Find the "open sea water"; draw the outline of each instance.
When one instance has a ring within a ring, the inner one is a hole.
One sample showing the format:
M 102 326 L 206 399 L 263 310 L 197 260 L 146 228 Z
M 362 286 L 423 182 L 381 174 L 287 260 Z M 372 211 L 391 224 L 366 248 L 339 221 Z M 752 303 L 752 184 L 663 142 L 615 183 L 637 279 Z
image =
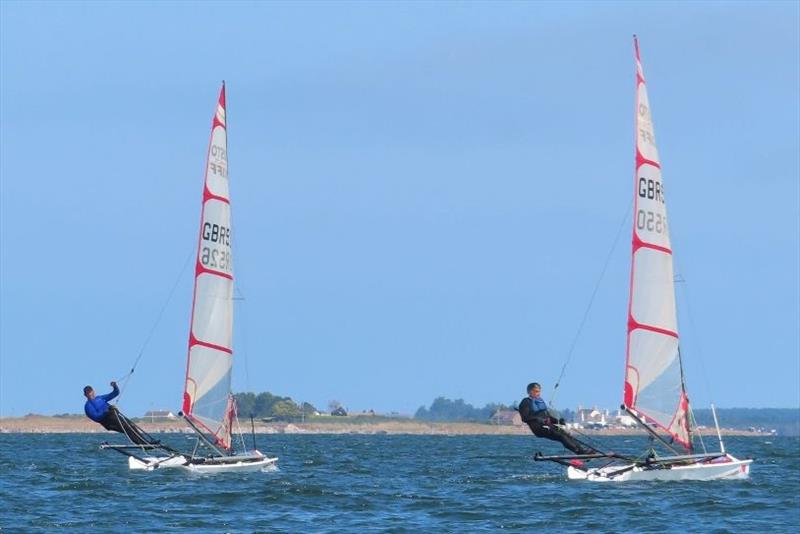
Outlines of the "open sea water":
M 533 452 L 556 453 L 559 445 L 525 436 L 322 435 L 258 435 L 260 450 L 280 457 L 277 470 L 246 474 L 191 475 L 176 469 L 131 472 L 123 455 L 97 449 L 100 441 L 114 436 L 98 434 L 0 434 L 0 531 L 7 532 L 395 532 L 613 532 L 800 533 L 800 437 L 727 437 L 726 445 L 736 456 L 756 458 L 749 481 L 619 483 L 568 482 L 563 467 L 532 461 Z M 626 450 L 637 437 L 605 437 L 596 441 L 610 450 Z M 178 445 L 186 437 L 170 433 L 163 439 Z

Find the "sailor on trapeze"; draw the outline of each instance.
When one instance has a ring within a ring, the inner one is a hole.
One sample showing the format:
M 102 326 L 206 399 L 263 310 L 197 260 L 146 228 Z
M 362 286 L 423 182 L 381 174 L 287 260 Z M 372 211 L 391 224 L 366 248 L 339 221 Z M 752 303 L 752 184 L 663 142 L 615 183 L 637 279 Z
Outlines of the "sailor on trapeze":
M 92 387 L 87 385 L 83 390 L 87 400 L 84 407 L 86 416 L 92 420 L 102 425 L 105 429 L 125 434 L 133 442 L 139 444 L 151 444 L 152 442 L 146 438 L 146 434 L 124 415 L 117 410 L 116 406 L 110 405 L 108 402 L 118 396 L 120 392 L 116 382 L 112 381 L 110 384 L 113 389 L 109 394 L 96 396 Z
M 527 385 L 528 396 L 521 400 L 518 408 L 522 421 L 528 424 L 535 436 L 560 442 L 566 448 L 579 455 L 590 454 L 594 451 L 581 445 L 574 437 L 563 428 L 564 420 L 556 418 L 549 410 L 544 400 L 540 397 L 541 391 L 541 385 L 534 382 Z

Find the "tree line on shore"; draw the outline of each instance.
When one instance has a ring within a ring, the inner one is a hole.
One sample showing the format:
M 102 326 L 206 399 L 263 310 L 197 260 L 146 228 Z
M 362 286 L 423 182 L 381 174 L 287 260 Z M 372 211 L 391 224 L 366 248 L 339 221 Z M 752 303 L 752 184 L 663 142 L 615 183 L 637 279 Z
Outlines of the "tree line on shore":
M 470 404 L 461 399 L 454 400 L 443 397 L 437 397 L 429 407 L 422 406 L 414 413 L 414 418 L 425 421 L 456 422 L 460 421 L 469 422 L 486 422 L 498 411 L 516 411 L 518 404 L 515 400 L 508 404 L 498 403 L 488 403 L 482 407 L 477 407 Z M 560 416 L 569 422 L 573 421 L 575 415 L 573 411 L 566 409 L 559 412 Z
M 243 392 L 234 394 L 236 402 L 238 415 L 242 418 L 252 417 L 259 418 L 294 419 L 306 416 L 318 415 L 321 411 L 309 402 L 297 403 L 291 397 L 276 395 L 269 392 L 254 393 L 250 392 Z M 414 414 L 414 419 L 426 421 L 454 421 L 485 422 L 498 410 L 516 410 L 515 404 L 505 405 L 501 403 L 489 403 L 482 407 L 476 407 L 459 398 L 454 400 L 443 397 L 438 397 L 431 403 L 430 407 L 421 406 Z M 345 415 L 340 402 L 334 400 L 329 403 L 330 413 Z
M 462 399 L 456 399 L 454 400 L 443 397 L 437 397 L 431 404 L 429 408 L 422 406 L 415 412 L 414 418 L 425 421 L 460 421 L 483 422 L 487 421 L 497 410 L 516 410 L 515 405 L 506 405 L 499 403 L 489 403 L 482 407 L 476 407 L 471 404 L 467 403 Z
M 315 406 L 307 402 L 297 403 L 291 397 L 275 395 L 269 392 L 254 393 L 250 392 L 242 392 L 234 395 L 237 405 L 237 412 L 240 418 L 252 417 L 259 418 L 294 419 L 316 415 L 321 412 Z M 500 403 L 488 403 L 482 407 L 477 407 L 460 399 L 450 399 L 443 397 L 436 397 L 429 407 L 421 406 L 414 414 L 413 419 L 425 421 L 452 422 L 486 422 L 499 410 L 516 410 L 516 403 L 511 403 L 507 405 Z M 330 412 L 339 415 L 347 415 L 339 402 L 334 400 L 329 403 Z M 572 413 L 567 409 L 563 415 L 570 421 Z
M 291 419 L 315 414 L 319 412 L 313 405 L 307 402 L 297 403 L 289 397 L 284 397 L 273 394 L 269 392 L 264 392 L 256 394 L 251 392 L 244 392 L 233 395 L 236 401 L 238 415 L 242 418 L 252 417 L 259 418 L 265 418 L 269 417 L 281 419 Z
M 259 418 L 293 419 L 315 415 L 320 413 L 316 407 L 308 402 L 298 403 L 289 397 L 275 395 L 269 392 L 262 392 L 257 394 L 252 392 L 242 392 L 234 395 L 237 405 L 237 412 L 240 418 L 252 417 Z M 414 415 L 414 419 L 426 421 L 455 422 L 461 421 L 468 422 L 486 422 L 498 410 L 517 410 L 515 405 L 505 405 L 501 403 L 489 403 L 482 407 L 476 407 L 459 398 L 454 400 L 443 397 L 437 397 L 428 408 L 421 406 Z M 329 406 L 331 413 L 341 414 L 341 404 L 337 401 L 330 401 Z

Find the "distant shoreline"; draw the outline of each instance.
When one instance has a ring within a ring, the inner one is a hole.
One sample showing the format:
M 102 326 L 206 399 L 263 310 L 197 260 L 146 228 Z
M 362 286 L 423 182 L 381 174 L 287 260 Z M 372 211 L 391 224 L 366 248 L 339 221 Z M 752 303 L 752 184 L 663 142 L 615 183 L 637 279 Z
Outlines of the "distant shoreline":
M 363 417 L 351 421 L 346 418 L 337 418 L 329 421 L 293 422 L 255 422 L 255 432 L 261 434 L 381 434 L 399 435 L 403 434 L 424 435 L 531 435 L 527 426 L 504 425 L 470 422 L 428 422 L 410 419 L 389 419 L 381 418 L 374 421 L 365 421 Z M 0 418 L 0 433 L 108 433 L 99 425 L 81 416 L 51 416 L 30 415 L 22 417 L 8 417 Z M 189 433 L 193 431 L 180 419 L 153 422 L 138 418 L 137 423 L 148 433 Z M 582 429 L 582 433 L 595 436 L 634 435 L 643 435 L 644 431 L 637 429 L 604 429 L 600 430 Z M 771 434 L 764 432 L 724 428 L 720 431 L 725 435 L 748 436 L 766 436 Z M 242 432 L 250 432 L 250 423 L 242 420 Z M 704 428 L 700 433 L 704 435 L 712 435 L 716 433 L 714 429 Z

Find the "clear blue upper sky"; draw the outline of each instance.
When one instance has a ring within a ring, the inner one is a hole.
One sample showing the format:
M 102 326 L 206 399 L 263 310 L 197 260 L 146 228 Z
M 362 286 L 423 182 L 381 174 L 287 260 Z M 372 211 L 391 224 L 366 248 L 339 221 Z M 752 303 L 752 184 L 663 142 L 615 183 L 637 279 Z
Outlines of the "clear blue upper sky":
M 696 406 L 800 407 L 800 159 L 799 4 L 795 2 L 529 2 L 525 3 L 25 2 L 3 1 L 0 5 L 0 253 L 0 415 L 81 412 L 85 383 L 104 390 L 108 381 L 123 375 L 134 361 L 197 239 L 201 188 L 210 124 L 221 79 L 227 80 L 235 268 L 244 301 L 237 302 L 235 390 L 269 391 L 324 406 L 334 398 L 352 409 L 410 412 L 441 395 L 477 404 L 520 399 L 529 380 L 542 381 L 549 397 L 622 220 L 632 201 L 634 70 L 631 34 L 639 37 L 662 162 L 679 284 L 679 315 L 690 395 Z M 559 390 L 558 406 L 617 406 L 622 395 L 631 223 L 627 221 Z M 121 402 L 130 413 L 181 406 L 192 279 L 185 270 Z

